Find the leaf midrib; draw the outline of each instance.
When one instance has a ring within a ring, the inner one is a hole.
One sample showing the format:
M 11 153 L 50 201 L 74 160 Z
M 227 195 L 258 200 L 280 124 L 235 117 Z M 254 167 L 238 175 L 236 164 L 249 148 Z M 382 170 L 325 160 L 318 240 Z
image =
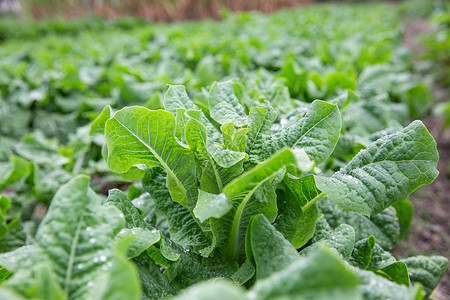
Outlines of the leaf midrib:
M 69 295 L 70 282 L 72 275 L 74 261 L 75 259 L 76 249 L 78 245 L 79 238 L 81 230 L 82 222 L 84 215 L 84 213 L 82 212 L 78 221 L 77 227 L 72 243 L 69 258 L 68 266 L 66 272 L 64 287 L 64 288 L 66 295 Z

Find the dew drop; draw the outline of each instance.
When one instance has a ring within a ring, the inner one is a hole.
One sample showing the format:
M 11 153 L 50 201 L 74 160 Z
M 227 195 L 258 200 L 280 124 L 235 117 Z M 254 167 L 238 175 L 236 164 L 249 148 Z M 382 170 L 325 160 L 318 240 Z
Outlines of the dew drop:
M 91 238 L 89 241 L 89 243 L 93 244 L 97 241 L 96 240 L 95 238 Z
M 91 281 L 90 280 L 87 284 L 88 287 L 92 287 L 93 286 L 93 282 Z
M 337 238 L 334 236 L 330 237 L 334 240 Z
M 84 265 L 80 263 L 80 264 L 77 265 L 77 269 L 81 270 L 82 269 L 84 268 Z
M 89 225 L 87 228 L 86 226 L 86 231 L 88 231 L 88 232 L 92 230 L 92 229 Z
M 105 255 L 101 255 L 100 257 L 100 261 L 103 262 L 105 262 L 107 258 Z

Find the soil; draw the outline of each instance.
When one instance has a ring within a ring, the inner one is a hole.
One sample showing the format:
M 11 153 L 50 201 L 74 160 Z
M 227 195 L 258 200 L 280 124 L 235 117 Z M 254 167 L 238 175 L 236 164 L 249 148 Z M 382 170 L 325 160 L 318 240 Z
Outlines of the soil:
M 398 258 L 402 258 L 417 255 L 441 255 L 450 259 L 450 219 L 448 215 L 450 209 L 450 129 L 444 129 L 442 125 L 443 121 L 441 117 L 431 116 L 427 116 L 422 120 L 432 135 L 436 140 L 440 158 L 438 165 L 438 169 L 440 173 L 438 177 L 432 184 L 422 187 L 412 194 L 410 197 L 415 209 L 415 214 L 409 238 L 402 242 L 394 248 L 393 252 Z M 414 58 L 418 58 L 425 49 L 418 36 L 431 31 L 426 20 L 415 20 L 406 22 L 404 45 L 412 51 Z M 448 268 L 446 274 L 434 292 L 432 298 L 441 300 L 450 299 L 450 272 Z M 449 91 L 436 85 L 433 88 L 434 99 L 450 99 Z

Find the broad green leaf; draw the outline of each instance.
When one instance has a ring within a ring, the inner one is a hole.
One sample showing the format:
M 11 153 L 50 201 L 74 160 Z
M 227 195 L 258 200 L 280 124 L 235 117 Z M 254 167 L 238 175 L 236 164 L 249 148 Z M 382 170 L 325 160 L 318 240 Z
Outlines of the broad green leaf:
M 15 156 L 11 156 L 9 162 L 0 162 L 0 168 L 2 171 L 0 174 L 0 191 L 5 187 L 18 181 L 29 173 L 30 169 L 29 163 L 25 159 Z
M 119 249 L 122 248 L 128 259 L 136 257 L 146 250 L 151 246 L 160 240 L 160 233 L 156 230 L 150 231 L 145 228 L 132 228 L 134 229 L 123 228 L 116 237 L 116 243 Z
M 185 134 L 187 143 L 190 149 L 197 151 L 210 165 L 213 169 L 216 178 L 217 184 L 220 188 L 223 184 L 218 168 L 229 168 L 245 158 L 246 154 L 242 152 L 238 152 L 224 148 L 220 145 L 212 142 L 210 138 L 207 135 L 205 126 L 198 121 L 191 118 L 186 125 L 186 134 Z
M 134 165 L 143 164 L 149 167 L 163 167 L 167 173 L 167 186 L 173 200 L 192 209 L 195 205 L 197 191 L 196 184 L 196 168 L 193 153 L 190 149 L 179 144 L 174 135 L 175 119 L 172 113 L 163 111 L 152 111 L 142 107 L 129 107 L 116 112 L 114 116 L 106 122 L 105 135 L 108 147 L 108 166 L 113 172 L 123 173 L 127 171 Z
M 344 260 L 349 260 L 353 251 L 355 243 L 355 233 L 352 227 L 348 225 L 344 224 L 329 232 L 321 239 L 310 246 L 299 252 L 303 255 L 311 253 L 315 251 L 320 247 L 325 244 L 334 249 L 341 255 Z
M 274 273 L 282 270 L 289 266 L 290 264 L 299 259 L 299 255 L 296 249 L 285 239 L 281 233 L 277 231 L 273 225 L 262 215 L 258 215 L 251 218 L 248 228 L 246 239 L 246 248 L 247 256 L 255 266 L 257 279 L 260 279 L 268 277 Z
M 377 214 L 373 215 L 369 218 L 358 213 L 342 211 L 333 201 L 328 198 L 325 198 L 318 202 L 320 212 L 323 213 L 329 225 L 333 228 L 335 228 L 342 224 L 348 224 L 354 228 L 356 236 L 356 240 L 360 240 L 372 235 L 374 236 L 378 244 L 384 249 L 388 250 L 392 249 L 399 239 L 400 231 L 399 223 L 394 210 L 392 208 L 388 208 Z
M 403 262 L 399 262 L 388 252 L 383 250 L 379 245 L 375 243 L 375 238 L 371 236 L 357 242 L 356 244 L 349 262 L 353 265 L 363 269 L 371 270 L 384 277 L 399 284 L 409 286 L 409 279 L 407 267 Z
M 303 149 L 313 161 L 317 164 L 324 162 L 330 155 L 333 151 L 338 141 L 341 128 L 341 118 L 338 106 L 322 101 L 317 100 L 312 103 L 307 112 L 304 116 L 290 126 L 275 134 L 265 136 L 261 146 L 254 147 L 249 154 L 250 158 L 256 156 L 260 161 L 284 147 L 299 148 Z
M 406 265 L 408 269 L 409 276 L 412 283 L 419 283 L 423 286 L 425 293 L 425 297 L 429 297 L 444 275 L 447 270 L 448 264 L 448 259 L 444 257 L 440 256 L 433 256 L 429 257 L 423 256 L 415 256 L 402 260 Z
M 192 102 L 187 94 L 184 86 L 180 85 L 170 85 L 166 92 L 164 99 L 164 108 L 168 111 L 175 115 L 177 114 L 177 109 L 183 109 L 187 111 L 190 110 L 199 110 L 199 108 Z
M 177 291 L 175 287 L 169 282 L 165 276 L 161 273 L 160 266 L 155 263 L 146 253 L 142 253 L 142 254 L 134 258 L 133 261 L 137 268 L 140 279 L 140 282 L 142 286 L 142 290 L 141 299 L 150 299 L 161 298 L 175 294 Z M 119 283 L 118 286 L 122 286 Z
M 224 216 L 220 219 L 211 219 L 211 227 L 214 235 L 216 247 L 224 248 L 225 257 L 237 259 L 243 255 L 245 233 L 251 216 L 263 213 L 269 220 L 274 221 L 276 214 L 276 197 L 275 192 L 269 181 L 280 169 L 289 164 L 295 164 L 295 158 L 292 152 L 288 149 L 283 149 L 264 162 L 230 182 L 222 191 L 234 207 Z M 258 194 L 258 189 L 263 189 L 261 194 Z
M 319 217 L 319 212 L 316 205 L 314 205 L 316 197 L 320 197 L 320 191 L 315 187 L 314 176 L 311 175 L 300 178 L 296 178 L 289 174 L 284 177 L 284 182 L 286 189 L 283 201 L 278 201 L 278 205 L 279 213 L 274 225 L 293 245 L 297 249 L 303 246 L 314 234 L 317 220 Z
M 370 271 L 361 270 L 356 268 L 354 270 L 357 274 L 359 278 L 360 284 L 360 288 L 363 295 L 363 299 L 372 300 L 384 299 L 401 300 L 412 300 L 423 299 L 421 293 L 420 289 L 412 287 L 408 287 L 404 285 L 400 285 L 374 273 Z
M 224 215 L 230 210 L 232 206 L 224 194 L 220 194 L 218 195 L 209 193 L 199 190 L 199 197 L 197 201 L 196 207 L 194 208 L 193 212 L 198 219 L 202 222 L 210 218 L 220 218 Z
M 60 165 L 64 165 L 69 162 L 69 158 L 64 156 L 59 153 L 59 142 L 55 139 L 46 139 L 40 131 L 36 131 L 34 134 L 28 135 L 22 138 L 20 143 L 16 144 L 15 150 L 19 155 L 25 158 L 30 161 L 40 164 Z
M 109 273 L 104 273 L 99 276 L 94 287 L 90 289 L 86 299 L 109 299 L 113 300 L 128 299 L 141 299 L 141 285 L 138 277 L 136 268 L 125 259 L 121 257 L 117 257 L 112 262 Z
M 248 281 L 254 276 L 255 272 L 255 268 L 251 262 L 247 260 L 245 260 L 245 261 L 240 267 L 231 277 L 231 278 L 236 284 L 241 285 L 245 284 Z
M 349 260 L 349 263 L 363 270 L 368 269 L 372 259 L 372 251 L 375 245 L 375 239 L 372 235 L 367 238 L 363 239 L 356 242 L 351 256 Z
M 234 93 L 233 82 L 229 81 L 223 82 L 217 82 L 213 84 L 210 90 L 209 95 L 209 104 L 211 117 L 220 124 L 224 124 L 230 122 L 235 124 L 240 127 L 247 124 L 247 116 L 242 106 Z
M 176 243 L 184 247 L 192 247 L 195 249 L 200 249 L 209 248 L 210 242 L 188 209 L 176 202 L 172 201 L 167 188 L 164 183 L 165 181 L 165 175 L 164 171 L 158 168 L 153 168 L 151 169 L 147 169 L 142 181 L 144 190 L 150 194 L 155 201 L 156 208 L 166 216 L 171 239 Z M 205 256 L 209 255 L 208 251 L 205 250 Z
M 27 298 L 36 299 L 63 300 L 68 298 L 59 284 L 58 279 L 56 275 L 47 262 L 39 262 L 31 267 L 27 271 L 22 270 L 17 273 L 12 279 L 6 282 L 5 286 L 14 290 Z
M 285 269 L 267 278 L 258 281 L 249 292 L 248 299 L 256 299 L 260 300 L 271 299 L 297 299 L 301 300 L 312 299 L 340 299 L 344 300 L 355 299 L 361 299 L 360 293 L 358 287 L 358 279 L 352 271 L 348 269 L 342 260 L 329 250 L 322 247 L 307 257 L 301 258 L 293 262 Z
M 167 279 L 161 272 L 159 268 L 148 256 L 146 252 L 139 254 L 155 242 L 160 241 L 160 232 L 156 230 L 143 220 L 141 215 L 124 193 L 116 189 L 114 189 L 109 191 L 108 197 L 105 206 L 114 205 L 122 212 L 125 218 L 125 228 L 129 228 L 129 230 L 141 231 L 145 232 L 143 236 L 148 236 L 148 240 L 144 240 L 144 243 L 137 244 L 133 238 L 131 246 L 128 255 L 130 257 L 134 257 L 133 260 L 137 267 L 142 286 L 142 297 L 145 299 L 159 298 L 165 296 L 175 294 L 176 290 L 173 285 L 169 283 Z M 138 250 L 133 253 L 129 253 L 133 246 Z
M 272 106 L 268 105 L 267 107 L 255 107 L 251 108 L 248 118 L 248 128 L 252 130 L 247 133 L 248 140 L 246 150 L 247 153 L 251 152 L 251 149 L 260 147 L 263 144 L 265 136 L 270 135 L 271 133 L 271 127 L 277 116 L 276 112 Z
M 212 279 L 212 280 L 202 283 L 193 286 L 181 292 L 174 300 L 193 300 L 191 299 L 202 300 L 218 299 L 223 300 L 246 300 L 245 294 L 244 290 L 228 281 L 221 279 Z
M 316 183 L 319 189 L 335 202 L 341 209 L 353 211 L 369 216 L 380 212 L 396 202 L 406 198 L 409 194 L 422 185 L 431 183 L 438 175 L 436 167 L 438 159 L 438 153 L 436 149 L 436 143 L 421 121 L 415 121 L 402 131 L 380 138 L 366 149 L 360 152 L 353 160 L 337 173 L 330 177 L 316 176 Z
M 77 176 L 59 189 L 56 194 L 49 209 L 36 234 L 36 245 L 20 248 L 11 256 L 17 260 L 21 256 L 21 264 L 28 265 L 34 262 L 48 262 L 54 273 L 58 282 L 68 299 L 105 299 L 113 288 L 118 295 L 123 296 L 112 281 L 120 275 L 113 272 L 120 269 L 120 273 L 129 275 L 122 279 L 122 284 L 128 284 L 136 289 L 126 297 L 133 299 L 138 299 L 140 293 L 138 284 L 137 274 L 129 263 L 125 262 L 113 251 L 114 238 L 123 225 L 123 216 L 117 208 L 101 206 L 99 200 L 95 194 L 89 187 L 89 178 L 85 176 Z M 28 268 L 21 267 L 19 271 L 14 276 L 21 277 L 21 272 L 28 272 Z M 8 254 L 0 256 L 0 264 L 4 265 L 2 261 Z M 98 286 L 95 295 L 93 290 L 93 286 Z M 28 275 L 23 275 L 28 279 Z
M 105 126 L 108 119 L 113 115 L 113 111 L 110 105 L 106 105 L 103 109 L 101 113 L 95 118 L 90 127 L 89 135 L 100 134 L 104 134 L 105 132 Z
M 244 160 L 242 160 L 229 168 L 223 168 L 219 166 L 212 167 L 215 165 L 212 163 L 206 163 L 204 169 L 203 167 L 200 183 L 201 188 L 203 191 L 215 194 L 219 194 L 223 189 L 223 187 L 233 180 L 238 176 L 244 172 L 243 164 Z

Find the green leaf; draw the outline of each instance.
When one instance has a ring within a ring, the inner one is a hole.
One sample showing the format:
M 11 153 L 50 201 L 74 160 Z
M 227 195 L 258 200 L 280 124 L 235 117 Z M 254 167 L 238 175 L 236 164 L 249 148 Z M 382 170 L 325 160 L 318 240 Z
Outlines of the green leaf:
M 194 299 L 199 300 L 208 300 L 212 299 L 229 300 L 246 300 L 244 290 L 228 281 L 221 279 L 214 279 L 212 280 L 198 284 L 187 289 L 180 293 L 174 300 L 190 300 Z
M 401 300 L 413 300 L 422 299 L 421 290 L 412 287 L 408 287 L 404 285 L 400 285 L 394 282 L 377 275 L 370 271 L 366 271 L 355 268 L 354 270 L 357 274 L 359 278 L 360 284 L 360 288 L 363 295 L 363 299 L 372 300 L 384 299 Z
M 112 205 L 117 207 L 124 214 L 125 220 L 125 228 L 133 228 L 130 230 L 145 232 L 149 239 L 140 244 L 136 243 L 134 239 L 132 241 L 131 247 L 128 251 L 128 257 L 134 257 L 133 261 L 136 265 L 138 270 L 140 279 L 142 286 L 142 298 L 147 299 L 160 298 L 167 295 L 171 295 L 176 293 L 176 290 L 174 286 L 168 282 L 167 278 L 162 274 L 159 268 L 149 257 L 146 252 L 139 254 L 154 243 L 160 240 L 160 232 L 156 230 L 143 220 L 141 215 L 124 193 L 116 189 L 114 189 L 109 191 L 107 200 L 104 205 L 107 206 Z M 135 250 L 133 252 L 133 246 Z
M 184 85 L 170 85 L 166 92 L 164 99 L 164 108 L 168 111 L 175 115 L 177 114 L 177 109 L 183 109 L 187 111 L 190 110 L 199 110 L 199 108 L 192 102 L 187 94 Z
M 157 168 L 150 169 L 147 169 L 142 181 L 144 190 L 150 194 L 153 198 L 157 209 L 166 216 L 171 239 L 176 243 L 184 247 L 192 247 L 195 249 L 205 249 L 204 255 L 208 256 L 211 250 L 209 250 L 210 242 L 201 228 L 194 218 L 189 210 L 185 207 L 176 202 L 172 201 L 167 188 L 164 183 L 166 180 L 164 170 Z
M 314 234 L 317 220 L 319 217 L 319 212 L 316 205 L 313 203 L 308 205 L 308 203 L 316 201 L 314 199 L 320 195 L 320 191 L 315 186 L 314 176 L 311 175 L 299 178 L 294 177 L 288 173 L 283 179 L 286 189 L 283 201 L 279 201 L 278 204 L 279 213 L 274 225 L 293 245 L 297 249 L 303 246 Z
M 423 286 L 425 293 L 425 297 L 428 298 L 432 292 L 439 283 L 442 278 L 447 270 L 448 264 L 448 259 L 444 257 L 440 256 L 433 256 L 429 257 L 421 256 L 415 256 L 402 260 L 406 265 L 408 269 L 409 276 L 412 283 L 419 283 Z
M 199 190 L 199 197 L 196 206 L 193 211 L 196 217 L 202 222 L 210 218 L 220 218 L 224 215 L 230 210 L 232 206 L 224 194 L 220 194 L 218 195 L 209 193 Z
M 28 298 L 59 300 L 67 299 L 67 296 L 62 289 L 58 282 L 57 276 L 56 275 L 47 262 L 39 262 L 31 267 L 30 269 L 25 271 L 21 270 L 10 280 L 6 282 L 5 286 L 10 288 Z
M 46 139 L 40 131 L 37 131 L 34 133 L 26 136 L 21 139 L 21 142 L 16 145 L 15 150 L 19 155 L 25 158 L 30 161 L 40 164 L 59 165 L 64 165 L 69 162 L 69 158 L 64 156 L 59 153 L 59 142 L 55 139 Z
M 400 234 L 399 239 L 402 240 L 407 238 L 410 232 L 411 226 L 413 220 L 414 212 L 414 208 L 412 203 L 408 200 L 404 199 L 394 204 L 393 207 L 395 208 L 397 217 L 398 217 L 400 228 Z
M 319 189 L 335 202 L 341 209 L 353 211 L 369 216 L 380 212 L 396 202 L 406 198 L 409 194 L 422 185 L 431 183 L 438 175 L 436 167 L 438 159 L 438 153 L 436 149 L 436 143 L 421 121 L 415 121 L 402 131 L 380 138 L 366 149 L 362 151 L 346 166 L 331 177 L 316 176 L 316 183 Z
M 255 272 L 255 268 L 251 262 L 247 260 L 245 260 L 245 261 L 240 267 L 231 277 L 231 278 L 236 284 L 241 285 L 245 284 L 248 281 L 254 276 Z
M 193 152 L 188 148 L 179 144 L 174 135 L 175 119 L 172 113 L 163 111 L 152 111 L 142 107 L 129 107 L 116 112 L 114 116 L 106 122 L 105 135 L 108 148 L 108 166 L 113 172 L 122 173 L 127 171 L 134 165 L 143 164 L 149 167 L 163 167 L 167 173 L 167 185 L 173 200 L 192 209 L 195 205 L 197 191 L 196 182 L 196 167 Z
M 317 100 L 312 103 L 307 112 L 304 116 L 290 126 L 279 132 L 271 135 L 265 135 L 262 144 L 252 148 L 249 157 L 257 157 L 257 161 L 268 157 L 272 154 L 284 147 L 299 148 L 303 149 L 313 161 L 317 164 L 324 162 L 330 155 L 333 151 L 338 141 L 341 128 L 341 118 L 339 110 L 337 106 L 320 100 Z
M 6 222 L 6 214 L 11 204 L 10 200 L 5 196 L 0 196 L 0 240 L 5 236 L 8 230 Z
M 349 260 L 355 245 L 355 233 L 352 227 L 348 225 L 344 224 L 331 231 L 317 242 L 306 248 L 300 252 L 303 255 L 308 254 L 315 251 L 324 244 L 325 244 L 334 249 L 341 255 L 344 260 Z
M 352 271 L 347 268 L 342 260 L 329 250 L 321 247 L 309 256 L 293 262 L 285 269 L 263 280 L 259 280 L 249 292 L 248 298 L 261 300 L 270 299 L 297 299 L 301 300 L 312 299 L 340 299 L 344 300 L 355 299 L 361 299 L 358 287 L 358 279 Z
M 122 229 L 116 237 L 116 243 L 121 250 L 122 248 L 128 259 L 136 257 L 146 250 L 151 246 L 160 240 L 160 233 L 156 230 L 150 231 L 145 228 L 136 228 L 130 229 Z
M 29 272 L 29 266 L 36 262 L 47 262 L 52 269 L 61 288 L 69 299 L 105 299 L 113 289 L 118 295 L 124 296 L 117 289 L 117 285 L 111 283 L 123 273 L 122 284 L 126 284 L 130 287 L 128 299 L 138 299 L 140 294 L 137 275 L 133 268 L 113 251 L 114 238 L 123 226 L 123 216 L 117 208 L 111 207 L 102 207 L 96 195 L 89 187 L 89 178 L 85 176 L 77 176 L 58 190 L 44 219 L 41 223 L 36 234 L 36 246 L 21 247 L 13 253 L 4 254 L 0 256 L 0 264 L 5 265 L 3 261 L 9 256 L 12 265 L 14 259 L 20 270 L 12 278 L 21 277 L 24 272 Z M 22 280 L 24 289 L 35 280 L 26 282 Z M 24 278 L 31 278 L 25 273 Z M 115 273 L 116 269 L 120 273 Z M 95 287 L 95 291 L 91 288 Z
M 0 174 L 0 190 L 7 186 L 12 184 L 18 181 L 22 178 L 29 174 L 30 170 L 30 166 L 28 162 L 24 159 L 16 156 L 11 156 L 9 162 L 0 162 L 0 168 L 2 171 Z
M 233 258 L 238 260 L 244 253 L 244 241 L 246 229 L 251 216 L 263 213 L 269 220 L 274 221 L 276 214 L 276 196 L 274 190 L 269 181 L 280 169 L 289 164 L 295 164 L 295 158 L 292 152 L 288 149 L 283 149 L 264 162 L 230 182 L 222 191 L 234 207 L 224 216 L 220 219 L 211 219 L 211 226 L 215 241 L 216 246 L 224 249 L 225 256 L 229 259 Z M 263 189 L 261 194 L 258 194 L 258 189 Z
M 110 105 L 106 105 L 103 109 L 101 113 L 95 118 L 90 127 L 89 135 L 100 134 L 104 134 L 105 132 L 105 126 L 108 119 L 113 115 L 113 111 Z
M 384 249 L 388 250 L 392 249 L 399 239 L 400 229 L 399 223 L 393 208 L 388 208 L 377 214 L 373 215 L 369 218 L 363 215 L 353 212 L 346 212 L 341 210 L 333 201 L 328 198 L 325 198 L 318 202 L 320 212 L 323 213 L 329 225 L 333 228 L 335 228 L 342 224 L 348 224 L 354 228 L 356 236 L 356 240 L 360 240 L 372 235 L 374 236 L 378 244 Z
M 372 251 L 375 245 L 375 238 L 372 236 L 368 236 L 370 237 L 357 241 L 356 243 L 349 261 L 350 264 L 364 270 L 368 268 L 372 259 Z
M 247 153 L 251 152 L 251 149 L 260 147 L 263 143 L 266 136 L 271 134 L 271 127 L 277 116 L 275 109 L 269 104 L 267 107 L 255 107 L 251 108 L 248 118 L 248 128 L 252 130 L 246 134 L 248 139 L 246 149 Z
M 210 114 L 212 118 L 220 124 L 224 124 L 230 122 L 235 124 L 240 127 L 247 124 L 247 116 L 242 106 L 237 98 L 234 93 L 234 89 L 233 82 L 229 81 L 223 82 L 215 82 L 212 86 L 209 93 L 209 100 Z
M 375 238 L 371 236 L 368 238 L 362 239 L 356 243 L 351 257 L 349 261 L 352 265 L 356 266 L 362 269 L 366 269 L 374 271 L 378 274 L 390 280 L 403 285 L 409 286 L 409 279 L 407 267 L 403 262 L 398 262 L 390 253 L 383 250 L 379 245 L 375 243 Z
M 265 278 L 278 271 L 280 271 L 289 266 L 290 264 L 299 259 L 299 255 L 296 249 L 291 245 L 289 241 L 285 239 L 281 233 L 277 231 L 273 225 L 262 215 L 258 215 L 251 218 L 248 229 L 246 239 L 246 247 L 247 257 L 255 264 L 256 270 L 256 275 L 257 279 Z

